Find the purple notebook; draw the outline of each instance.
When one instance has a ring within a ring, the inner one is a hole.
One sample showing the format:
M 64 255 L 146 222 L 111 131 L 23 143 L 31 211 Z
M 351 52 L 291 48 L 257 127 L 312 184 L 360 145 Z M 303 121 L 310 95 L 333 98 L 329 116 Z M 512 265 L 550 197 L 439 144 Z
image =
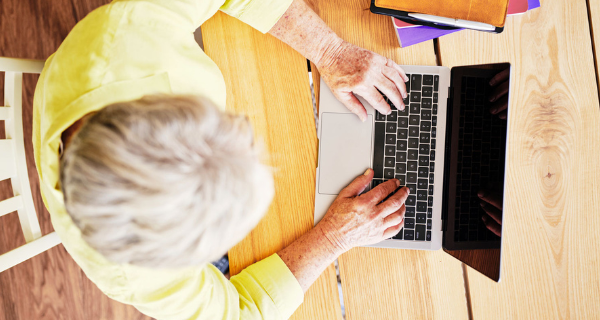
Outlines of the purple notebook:
M 436 38 L 462 30 L 462 29 L 447 30 L 443 30 L 431 27 L 423 26 L 419 26 L 417 27 L 413 27 L 397 29 L 397 36 L 401 47 L 406 47 L 426 41 Z M 540 7 L 540 0 L 528 0 L 528 11 Z

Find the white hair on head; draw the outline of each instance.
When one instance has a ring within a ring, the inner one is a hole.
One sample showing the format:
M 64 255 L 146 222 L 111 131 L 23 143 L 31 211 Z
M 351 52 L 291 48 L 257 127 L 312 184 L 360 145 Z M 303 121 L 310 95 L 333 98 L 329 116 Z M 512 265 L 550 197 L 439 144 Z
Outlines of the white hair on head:
M 231 115 L 220 111 L 208 100 L 190 96 L 171 96 L 159 95 L 110 105 L 95 113 L 73 137 L 61 160 L 61 183 L 67 211 L 81 230 L 84 241 L 111 261 L 155 268 L 185 267 L 209 262 L 217 259 L 249 233 L 266 212 L 274 194 L 273 178 L 269 168 L 261 164 L 250 125 L 245 117 Z

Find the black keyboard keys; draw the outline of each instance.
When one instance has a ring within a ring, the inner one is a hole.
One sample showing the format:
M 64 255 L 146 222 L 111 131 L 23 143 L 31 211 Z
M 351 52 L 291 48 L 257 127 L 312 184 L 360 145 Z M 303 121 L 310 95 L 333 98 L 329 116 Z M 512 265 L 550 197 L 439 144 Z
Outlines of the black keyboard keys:
M 426 235 L 425 225 L 416 225 L 415 232 L 415 240 L 420 241 L 425 241 Z
M 410 85 L 411 91 L 415 90 L 416 91 L 421 91 L 422 80 L 422 76 L 413 74 L 410 79 Z

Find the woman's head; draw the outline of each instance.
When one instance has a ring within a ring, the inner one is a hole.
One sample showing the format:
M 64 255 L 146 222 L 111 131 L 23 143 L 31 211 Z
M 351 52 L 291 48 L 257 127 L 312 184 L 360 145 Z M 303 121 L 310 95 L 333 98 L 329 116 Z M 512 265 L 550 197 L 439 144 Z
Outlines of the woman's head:
M 266 211 L 274 193 L 272 176 L 268 168 L 260 163 L 251 128 L 246 119 L 219 111 L 208 100 L 186 96 L 148 96 L 138 100 L 109 105 L 90 117 L 73 138 L 63 156 L 60 171 L 66 209 L 82 232 L 83 240 L 111 261 L 149 267 L 181 267 L 209 262 L 218 258 L 239 241 L 255 226 Z

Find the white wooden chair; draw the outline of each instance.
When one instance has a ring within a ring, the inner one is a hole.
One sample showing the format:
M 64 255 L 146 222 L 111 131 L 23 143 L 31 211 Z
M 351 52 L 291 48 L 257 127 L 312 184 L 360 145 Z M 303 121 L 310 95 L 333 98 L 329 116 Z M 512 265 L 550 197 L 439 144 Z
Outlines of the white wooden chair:
M 33 201 L 28 175 L 24 144 L 22 109 L 22 83 L 23 73 L 41 73 L 44 61 L 7 58 L 0 57 L 0 72 L 5 72 L 4 106 L 0 106 L 0 121 L 4 121 L 6 135 L 6 139 L 0 139 L 0 181 L 10 179 L 14 197 L 0 201 L 0 217 L 17 210 L 23 235 L 27 243 L 0 256 L 0 272 L 12 267 L 59 244 L 60 240 L 55 232 L 42 236 Z

